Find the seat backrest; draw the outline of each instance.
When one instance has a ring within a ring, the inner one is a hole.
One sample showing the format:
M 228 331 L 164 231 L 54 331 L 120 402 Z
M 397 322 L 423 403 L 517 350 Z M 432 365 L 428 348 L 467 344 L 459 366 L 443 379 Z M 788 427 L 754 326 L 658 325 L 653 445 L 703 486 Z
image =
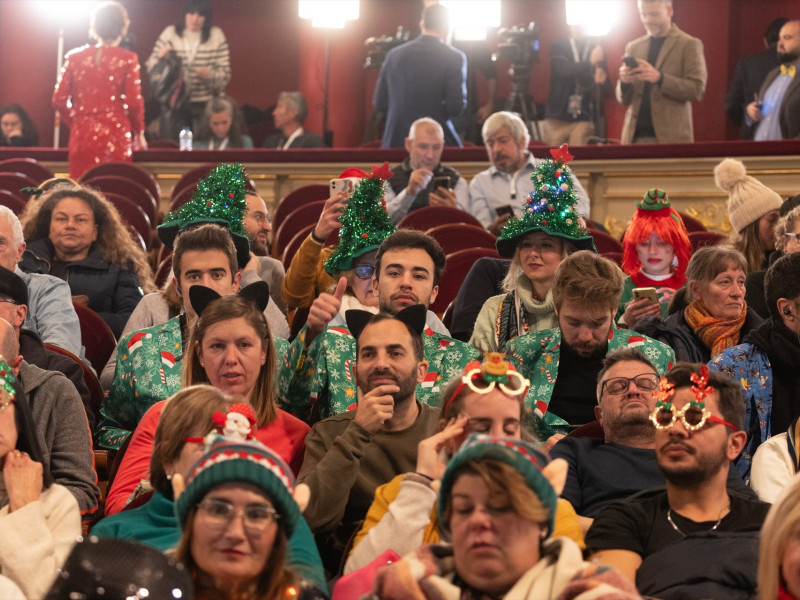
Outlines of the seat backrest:
M 174 199 L 177 194 L 181 192 L 184 188 L 189 187 L 193 188 L 196 186 L 197 182 L 206 177 L 211 170 L 217 166 L 216 164 L 210 163 L 195 167 L 184 173 L 178 180 L 173 188 L 171 195 L 171 199 Z
M 678 213 L 683 221 L 686 228 L 687 232 L 703 232 L 708 230 L 699 219 L 685 213 L 681 212 Z
M 81 340 L 84 347 L 86 357 L 97 372 L 102 371 L 111 355 L 115 351 L 117 341 L 112 331 L 102 318 L 90 308 L 77 303 L 72 303 L 79 320 L 81 332 Z
M 322 184 L 311 184 L 295 189 L 284 197 L 279 203 L 272 216 L 272 227 L 276 232 L 287 216 L 299 207 L 305 204 L 321 200 L 326 200 L 329 196 L 329 186 Z
M 145 242 L 145 248 L 149 247 L 152 236 L 152 230 L 151 221 L 140 206 L 128 198 L 116 193 L 106 192 L 104 194 L 108 201 L 116 208 L 124 222 L 140 235 Z
M 589 233 L 592 237 L 598 253 L 602 254 L 608 252 L 617 252 L 621 253 L 624 251 L 621 243 L 611 235 L 598 230 L 589 230 Z
M 436 226 L 446 224 L 463 223 L 473 225 L 477 227 L 483 227 L 481 223 L 474 217 L 470 214 L 457 208 L 426 206 L 411 212 L 404 217 L 398 224 L 398 228 L 405 228 L 416 229 L 424 231 Z
M 438 285 L 439 289 L 434 303 L 429 307 L 431 311 L 441 315 L 455 298 L 470 268 L 477 259 L 483 257 L 499 257 L 495 249 L 483 248 L 471 248 L 458 251 L 446 257 L 446 266 L 445 271 Z
M 303 242 L 308 236 L 315 226 L 315 223 L 311 223 L 296 233 L 287 244 L 284 250 L 281 260 L 284 266 L 284 269 L 288 270 L 292 259 Z
M 43 343 L 46 349 L 69 358 L 73 360 L 81 367 L 84 381 L 89 391 L 90 396 L 89 403 L 89 408 L 99 420 L 99 411 L 104 395 L 102 387 L 96 374 L 88 365 L 77 356 L 71 352 L 56 345 L 48 343 Z M 106 365 L 103 365 L 99 368 L 101 369 Z
M 277 258 L 281 257 L 286 246 L 291 239 L 302 229 L 306 227 L 310 224 L 315 224 L 322 212 L 326 200 L 319 200 L 301 206 L 284 219 L 274 235 L 272 247 L 273 256 Z
M 15 172 L 25 174 L 35 181 L 37 185 L 47 180 L 55 177 L 54 173 L 36 160 L 32 158 L 13 158 L 0 161 L 0 172 Z
M 157 202 L 151 193 L 143 186 L 139 183 L 131 179 L 119 176 L 106 175 L 96 177 L 82 181 L 84 185 L 97 189 L 104 193 L 112 193 L 123 196 L 141 207 L 151 223 L 155 222 L 157 209 Z
M 622 252 L 612 252 L 609 251 L 605 252 L 601 252 L 600 255 L 613 261 L 619 266 L 622 267 L 622 262 L 624 256 Z
M 442 247 L 446 255 L 462 250 L 476 247 L 480 247 L 492 249 L 496 249 L 496 237 L 483 228 L 467 224 L 456 223 L 435 226 L 425 232 L 436 240 Z
M 8 207 L 10 209 L 18 216 L 23 212 L 27 204 L 27 201 L 18 195 L 6 190 L 0 190 L 0 205 Z
M 693 252 L 702 247 L 709 246 L 714 246 L 726 239 L 726 235 L 708 231 L 695 231 L 687 233 L 691 244 Z
M 167 281 L 171 274 L 172 264 L 172 255 L 170 252 L 158 265 L 154 279 L 156 287 L 160 289 Z
M 111 162 L 97 165 L 89 169 L 81 178 L 82 183 L 101 176 L 112 176 L 123 177 L 135 181 L 147 189 L 157 202 L 160 200 L 161 192 L 160 186 L 154 177 L 147 171 L 141 167 L 133 163 L 127 162 Z
M 176 195 L 172 196 L 168 209 L 168 213 L 176 210 L 189 201 L 196 190 L 196 189 L 193 185 L 186 187 Z
M 19 172 L 0 172 L 0 190 L 6 190 L 21 198 L 25 199 L 25 196 L 21 194 L 20 190 L 25 187 L 37 187 L 38 183 L 29 176 Z

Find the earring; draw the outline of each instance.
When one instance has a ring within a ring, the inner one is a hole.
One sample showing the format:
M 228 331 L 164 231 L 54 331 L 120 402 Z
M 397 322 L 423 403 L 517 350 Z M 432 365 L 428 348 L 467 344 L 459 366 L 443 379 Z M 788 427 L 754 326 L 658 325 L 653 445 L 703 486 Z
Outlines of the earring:
M 677 256 L 673 256 L 673 258 L 671 264 L 673 268 L 676 268 L 678 265 L 678 260 Z

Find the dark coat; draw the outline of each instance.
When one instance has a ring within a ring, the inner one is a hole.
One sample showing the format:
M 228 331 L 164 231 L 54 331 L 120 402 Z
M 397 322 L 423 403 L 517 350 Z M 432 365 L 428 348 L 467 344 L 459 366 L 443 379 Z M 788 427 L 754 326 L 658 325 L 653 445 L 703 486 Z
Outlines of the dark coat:
M 671 315 L 665 319 L 661 317 L 646 317 L 637 322 L 635 329 L 640 333 L 670 346 L 674 350 L 676 360 L 705 364 L 712 358 L 710 349 L 704 344 L 685 320 L 683 310 Z M 745 335 L 758 326 L 764 320 L 748 307 L 745 320 L 740 335 L 739 344 L 744 339 Z
M 98 244 L 93 244 L 88 255 L 85 259 L 68 263 L 62 278 L 70 285 L 73 296 L 86 295 L 89 299 L 89 307 L 100 315 L 109 326 L 118 339 L 131 313 L 143 296 L 136 273 L 106 260 Z M 30 273 L 51 274 L 51 258 L 54 254 L 54 249 L 49 239 L 42 239 L 29 243 L 20 263 L 21 270 Z
M 781 104 L 779 117 L 781 133 L 783 139 L 800 138 L 800 76 L 796 75 L 785 91 Z M 759 96 L 763 99 L 766 92 L 775 79 L 780 73 L 780 68 L 777 67 L 768 73 L 762 85 Z M 796 68 L 800 68 L 800 61 L 795 63 Z

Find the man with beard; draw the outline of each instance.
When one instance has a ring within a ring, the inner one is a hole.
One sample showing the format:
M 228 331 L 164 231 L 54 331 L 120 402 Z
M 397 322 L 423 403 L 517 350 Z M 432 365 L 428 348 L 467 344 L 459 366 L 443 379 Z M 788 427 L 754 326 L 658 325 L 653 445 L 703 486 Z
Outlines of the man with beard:
M 355 407 L 357 387 L 354 381 L 353 366 L 356 359 L 356 342 L 347 327 L 327 325 L 339 312 L 347 281 L 342 277 L 334 293 L 322 293 L 312 304 L 306 325 L 291 344 L 281 375 L 281 392 L 286 401 L 284 408 L 310 423 L 319 418 L 325 418 Z M 421 304 L 427 308 L 435 300 L 439 281 L 445 266 L 445 253 L 433 238 L 416 230 L 400 229 L 386 237 L 378 249 L 373 277 L 373 293 L 377 294 L 381 311 L 393 316 L 410 305 Z M 472 346 L 449 337 L 449 332 L 434 313 L 425 310 L 426 318 L 422 339 L 424 357 L 428 364 L 427 375 L 416 387 L 416 399 L 426 404 L 434 404 L 438 399 L 439 386 L 461 372 L 467 363 L 478 356 L 477 350 Z
M 658 468 L 655 451 L 655 430 L 649 418 L 656 405 L 653 395 L 659 380 L 657 370 L 645 356 L 634 348 L 624 347 L 607 354 L 598 378 L 597 389 L 598 405 L 593 408 L 602 430 L 603 438 L 568 436 L 558 442 L 550 452 L 551 458 L 564 458 L 569 465 L 567 480 L 561 496 L 573 505 L 586 532 L 595 516 L 613 501 L 623 499 L 645 489 L 664 486 L 664 477 Z M 734 468 L 729 472 L 728 487 L 746 494 L 747 488 Z
M 800 136 L 800 71 L 800 20 L 794 20 L 786 23 L 781 29 L 777 48 L 780 65 L 768 73 L 759 93 L 758 99 L 747 106 L 747 114 L 750 120 L 758 123 L 754 139 L 759 140 L 788 139 Z
M 489 168 L 475 175 L 469 185 L 469 212 L 477 219 L 492 233 L 499 236 L 501 230 L 511 216 L 518 215 L 530 190 L 530 178 L 538 163 L 528 149 L 530 137 L 526 124 L 515 113 L 500 111 L 490 116 L 483 124 L 482 135 L 491 164 Z M 573 188 L 578 197 L 576 212 L 580 215 L 588 218 L 590 213 L 590 204 L 589 197 L 577 178 L 572 174 Z
M 242 221 L 243 228 L 250 243 L 251 255 L 251 260 L 247 267 L 255 266 L 259 276 L 269 285 L 270 296 L 283 313 L 287 312 L 286 305 L 282 297 L 281 288 L 285 275 L 285 269 L 280 261 L 269 256 L 269 235 L 272 229 L 268 211 L 264 201 L 255 191 L 247 190 L 245 197 L 247 211 Z
M 600 562 L 616 567 L 635 582 L 640 594 L 669 600 L 676 598 L 748 598 L 756 596 L 756 572 L 758 561 L 758 535 L 769 505 L 729 491 L 726 486 L 730 462 L 741 452 L 747 437 L 744 427 L 744 405 L 739 386 L 703 365 L 680 363 L 663 378 L 655 395 L 659 403 L 651 415 L 655 431 L 655 451 L 658 465 L 666 480 L 666 490 L 642 494 L 611 505 L 598 515 L 586 537 L 587 547 Z
M 306 451 L 297 482 L 309 484 L 312 498 L 303 515 L 316 536 L 324 564 L 330 575 L 337 575 L 346 544 L 365 516 L 378 486 L 388 482 L 397 475 L 415 469 L 417 444 L 438 430 L 438 411 L 415 398 L 415 386 L 424 380 L 429 366 L 424 359 L 422 335 L 425 324 L 426 307 L 417 303 L 393 315 L 382 312 L 376 315 L 358 310 L 347 311 L 348 326 L 356 340 L 356 365 L 353 369 L 358 389 L 358 405 L 356 409 L 324 419 L 315 425 L 306 440 Z
M 532 382 L 526 398 L 525 425 L 536 431 L 541 439 L 548 439 L 550 446 L 573 426 L 589 423 L 595 419 L 596 390 L 595 386 L 607 353 L 626 346 L 636 348 L 652 362 L 660 373 L 665 373 L 675 359 L 671 347 L 631 331 L 617 329 L 613 319 L 618 307 L 624 284 L 624 274 L 615 263 L 588 250 L 573 253 L 563 260 L 556 270 L 552 289 L 553 301 L 559 324 L 557 328 L 528 333 L 509 341 L 506 351 L 512 364 Z

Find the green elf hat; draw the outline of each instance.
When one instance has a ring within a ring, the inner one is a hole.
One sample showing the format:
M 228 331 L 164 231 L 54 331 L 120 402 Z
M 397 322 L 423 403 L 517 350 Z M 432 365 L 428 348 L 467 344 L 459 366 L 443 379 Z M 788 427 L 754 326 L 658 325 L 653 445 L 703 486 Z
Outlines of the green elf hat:
M 186 229 L 209 223 L 219 224 L 229 229 L 237 251 L 237 260 L 239 268 L 244 268 L 250 259 L 250 246 L 242 222 L 247 209 L 245 184 L 247 175 L 242 164 L 220 164 L 198 183 L 197 190 L 188 202 L 166 216 L 163 223 L 156 228 L 159 238 L 168 248 L 173 249 L 175 239 L 180 232 Z
M 550 149 L 553 159 L 544 161 L 536 167 L 531 177 L 533 189 L 525 200 L 521 217 L 511 219 L 503 229 L 496 243 L 498 253 L 504 257 L 513 257 L 517 246 L 523 236 L 535 231 L 542 231 L 549 235 L 563 238 L 573 243 L 578 249 L 596 251 L 593 240 L 575 210 L 578 198 L 573 189 L 572 171 L 566 164 L 573 159 L 564 143 L 559 149 Z
M 340 219 L 339 244 L 324 264 L 325 271 L 331 275 L 350 269 L 355 258 L 378 248 L 385 238 L 396 230 L 389 217 L 383 197 L 383 183 L 394 174 L 389 170 L 388 161 L 380 167 L 373 165 L 371 174 L 365 176 L 355 188 Z

